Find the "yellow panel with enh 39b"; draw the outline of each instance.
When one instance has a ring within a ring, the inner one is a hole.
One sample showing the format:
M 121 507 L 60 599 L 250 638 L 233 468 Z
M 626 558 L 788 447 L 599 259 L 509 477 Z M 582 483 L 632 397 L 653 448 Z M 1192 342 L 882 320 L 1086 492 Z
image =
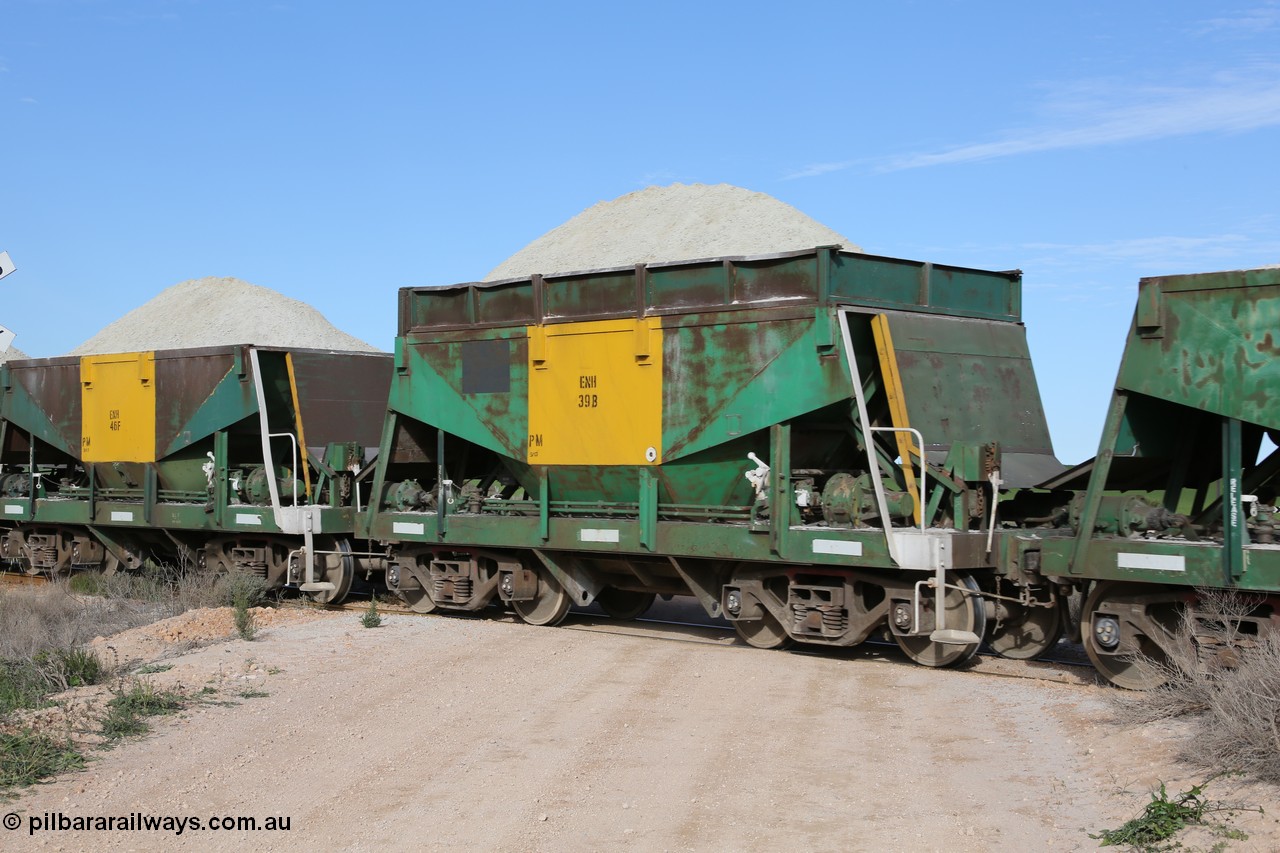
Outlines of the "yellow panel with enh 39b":
M 154 462 L 156 450 L 156 417 L 154 352 L 138 352 L 119 354 L 84 356 L 80 361 L 82 416 L 82 459 L 89 462 Z
M 526 460 L 532 465 L 656 465 L 662 461 L 662 330 L 658 318 L 594 321 L 528 327 L 529 345 L 529 429 Z

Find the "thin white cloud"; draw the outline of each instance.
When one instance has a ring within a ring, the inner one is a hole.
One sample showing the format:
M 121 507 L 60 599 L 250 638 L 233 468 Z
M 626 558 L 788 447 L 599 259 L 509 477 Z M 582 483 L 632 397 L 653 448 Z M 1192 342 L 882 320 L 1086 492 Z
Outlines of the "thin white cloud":
M 1047 151 L 1096 147 L 1207 133 L 1241 133 L 1280 125 L 1280 68 L 1268 62 L 1241 71 L 1221 74 L 1206 86 L 1125 88 L 1110 81 L 1085 81 L 1055 88 L 1044 104 L 1041 124 L 1004 133 L 1003 138 L 954 146 L 945 150 L 897 155 L 876 161 L 854 160 L 813 163 L 791 171 L 785 178 L 815 177 L 863 165 L 878 173 L 982 161 Z
M 1212 34 L 1221 33 L 1251 36 L 1280 29 L 1280 3 L 1270 2 L 1230 14 L 1201 21 L 1195 30 L 1196 34 Z
M 1174 236 L 1170 235 L 1136 238 L 1088 244 L 1072 244 L 1041 242 L 1025 244 L 1025 248 L 1033 250 L 1049 250 L 1058 254 L 1074 256 L 1086 256 L 1093 260 L 1137 260 L 1144 261 L 1154 258 L 1183 258 L 1198 255 L 1236 253 L 1251 242 L 1247 236 L 1236 234 L 1224 234 L 1201 237 Z
M 680 178 L 675 172 L 668 170 L 655 170 L 644 173 L 640 176 L 637 182 L 638 186 L 646 187 L 655 185 L 666 184 L 677 182 Z
M 1067 269 L 1090 268 L 1101 264 L 1112 268 L 1124 266 L 1148 275 L 1220 269 L 1252 268 L 1268 265 L 1280 260 L 1280 240 L 1268 235 L 1259 237 L 1237 232 L 1203 236 L 1162 235 L 1081 244 L 1045 242 L 1023 244 L 1021 251 L 1028 268 L 1049 269 Z
M 1231 83 L 1196 89 L 1152 89 L 1135 93 L 1131 102 L 1099 108 L 1074 125 L 1063 124 L 1012 134 L 1002 140 L 964 145 L 940 152 L 912 154 L 890 159 L 879 168 L 883 172 L 985 160 L 1043 151 L 1084 148 L 1205 133 L 1236 133 L 1280 125 L 1280 78 L 1240 85 Z
M 784 179 L 792 179 L 814 177 L 833 172 L 844 170 L 856 165 L 857 161 L 850 160 L 838 162 L 812 164 L 784 175 Z

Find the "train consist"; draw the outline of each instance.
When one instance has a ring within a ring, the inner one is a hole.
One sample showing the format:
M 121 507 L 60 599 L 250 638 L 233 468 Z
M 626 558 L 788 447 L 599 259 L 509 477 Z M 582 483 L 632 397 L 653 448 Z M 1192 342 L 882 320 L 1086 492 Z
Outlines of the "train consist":
M 1248 591 L 1248 609 L 1232 618 L 1244 645 L 1280 628 L 1280 545 L 1275 544 L 1275 482 L 1280 466 L 1271 431 L 1280 428 L 1280 368 L 1276 367 L 1280 269 L 1144 279 L 1097 458 L 1067 471 L 1054 457 L 1020 315 L 1021 273 L 980 271 L 817 248 L 807 252 L 669 263 L 400 292 L 398 334 L 393 356 L 248 347 L 18 361 L 0 365 L 0 559 L 11 569 L 52 574 L 182 560 L 230 571 L 249 571 L 323 601 L 340 601 L 358 574 L 381 581 L 415 610 L 477 611 L 499 602 L 533 625 L 557 624 L 572 606 L 595 603 L 619 618 L 641 615 L 658 595 L 691 595 L 754 646 L 857 645 L 873 635 L 890 636 L 912 660 L 931 667 L 963 663 L 983 644 L 1008 657 L 1037 657 L 1067 629 L 1066 597 L 1083 591 L 1080 638 L 1101 675 L 1124 688 L 1152 687 L 1166 676 L 1147 662 L 1240 651 L 1197 646 L 1194 625 L 1204 588 Z

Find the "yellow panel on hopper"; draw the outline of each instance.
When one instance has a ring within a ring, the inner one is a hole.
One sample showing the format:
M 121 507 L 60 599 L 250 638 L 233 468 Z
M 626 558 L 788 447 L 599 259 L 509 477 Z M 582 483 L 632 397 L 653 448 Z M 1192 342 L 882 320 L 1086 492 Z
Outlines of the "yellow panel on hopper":
M 82 458 L 90 462 L 155 462 L 156 422 L 154 352 L 134 353 L 83 356 L 80 361 L 82 405 Z
M 656 465 L 662 461 L 662 331 L 658 319 L 596 321 L 529 327 L 529 428 L 527 462 L 536 465 Z

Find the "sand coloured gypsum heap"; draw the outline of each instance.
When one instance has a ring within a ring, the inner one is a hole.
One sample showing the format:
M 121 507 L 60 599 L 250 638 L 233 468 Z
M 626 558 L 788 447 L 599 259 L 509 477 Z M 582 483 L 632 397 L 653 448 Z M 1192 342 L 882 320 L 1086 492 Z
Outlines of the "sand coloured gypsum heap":
M 851 240 L 769 195 L 726 184 L 678 184 L 655 186 L 596 204 L 528 244 L 489 273 L 485 282 L 544 274 L 688 259 L 758 255 L 810 249 L 819 245 L 839 245 L 848 251 L 862 251 Z
M 176 284 L 107 326 L 67 354 L 76 356 L 149 350 L 183 349 L 240 344 L 376 352 L 376 348 L 334 327 L 315 308 L 274 291 L 233 278 L 206 277 Z

